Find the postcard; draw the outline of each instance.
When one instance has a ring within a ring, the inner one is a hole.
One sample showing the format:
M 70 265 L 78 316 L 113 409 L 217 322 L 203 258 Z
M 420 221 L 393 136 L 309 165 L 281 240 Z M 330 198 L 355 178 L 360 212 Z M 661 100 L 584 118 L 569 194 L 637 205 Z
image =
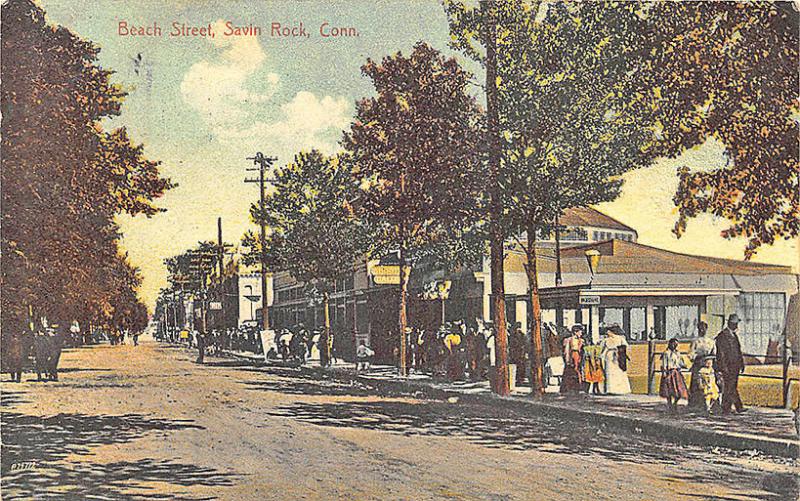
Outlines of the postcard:
M 0 202 L 1 422 L 0 496 L 4 499 L 323 500 L 798 499 L 800 495 L 800 87 L 800 6 L 799 2 L 470 0 L 230 0 L 3 0 L 0 9 L 2 124 Z

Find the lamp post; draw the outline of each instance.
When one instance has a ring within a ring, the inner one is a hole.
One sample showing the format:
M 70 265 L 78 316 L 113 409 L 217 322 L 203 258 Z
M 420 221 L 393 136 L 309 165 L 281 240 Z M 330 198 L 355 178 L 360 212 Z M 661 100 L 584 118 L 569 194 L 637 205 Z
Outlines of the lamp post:
M 599 251 L 595 249 L 591 249 L 584 252 L 589 266 L 592 278 L 593 279 L 596 272 L 599 266 L 600 259 L 601 255 Z

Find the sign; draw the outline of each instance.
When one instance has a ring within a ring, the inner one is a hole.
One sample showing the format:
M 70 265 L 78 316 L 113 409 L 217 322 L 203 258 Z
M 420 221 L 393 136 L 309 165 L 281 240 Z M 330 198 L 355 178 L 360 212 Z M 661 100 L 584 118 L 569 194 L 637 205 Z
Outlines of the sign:
M 399 273 L 392 275 L 373 275 L 373 280 L 376 285 L 400 285 L 400 278 Z
M 219 302 L 214 301 L 209 303 L 209 309 L 212 310 L 221 310 L 223 309 L 222 304 L 223 303 Z
M 399 278 L 400 271 L 400 267 L 397 265 L 376 265 L 371 268 L 370 273 L 375 276 L 380 275 L 397 275 Z
M 600 296 L 580 296 L 579 300 L 579 304 L 584 305 L 599 305 L 600 303 Z

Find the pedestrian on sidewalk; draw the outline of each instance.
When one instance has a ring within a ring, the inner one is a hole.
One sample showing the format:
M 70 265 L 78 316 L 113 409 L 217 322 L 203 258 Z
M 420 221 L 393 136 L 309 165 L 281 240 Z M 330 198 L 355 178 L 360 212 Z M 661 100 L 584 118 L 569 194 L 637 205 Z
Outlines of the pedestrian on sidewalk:
M 508 340 L 509 358 L 509 363 L 516 365 L 516 374 L 515 381 L 517 386 L 523 386 L 525 377 L 526 359 L 527 350 L 526 347 L 526 337 L 521 327 L 521 323 L 516 321 L 510 335 Z
M 716 372 L 714 368 L 715 357 L 712 354 L 704 358 L 704 366 L 698 372 L 699 384 L 703 392 L 706 414 L 710 416 L 715 406 L 719 404 L 720 390 L 717 384 Z
M 678 409 L 678 402 L 681 398 L 688 399 L 688 394 L 684 378 L 681 372 L 686 366 L 682 356 L 678 349 L 678 341 L 675 337 L 668 341 L 667 349 L 661 354 L 661 368 L 662 376 L 659 395 L 667 400 L 667 407 L 670 412 L 676 413 Z
M 714 339 L 708 332 L 708 326 L 706 322 L 700 321 L 698 325 L 698 338 L 691 344 L 689 355 L 692 361 L 688 405 L 690 408 L 703 409 L 705 405 L 703 391 L 700 382 L 698 372 L 705 364 L 705 357 L 716 354 L 716 347 Z
M 365 340 L 361 339 L 359 345 L 356 351 L 356 357 L 357 361 L 356 368 L 356 372 L 358 373 L 369 370 L 371 360 L 374 355 L 374 351 L 367 346 L 366 345 Z
M 745 411 L 738 390 L 738 379 L 745 369 L 745 365 L 739 339 L 737 334 L 739 318 L 735 313 L 729 316 L 726 328 L 721 331 L 716 338 L 717 368 L 721 372 L 724 385 L 724 390 L 722 396 L 722 411 L 726 414 L 730 413 L 732 405 L 738 414 Z
M 575 393 L 580 392 L 583 388 L 583 375 L 582 371 L 583 349 L 585 342 L 583 338 L 583 325 L 574 325 L 572 328 L 572 335 L 563 341 L 564 370 L 561 382 L 560 393 Z
M 597 345 L 586 345 L 583 349 L 583 375 L 587 393 L 591 393 L 597 395 L 601 395 L 601 385 L 604 381 L 604 374 L 602 365 L 601 350 L 601 346 Z
M 607 329 L 607 337 L 601 341 L 601 357 L 603 360 L 605 378 L 604 383 L 604 393 L 609 394 L 622 395 L 631 393 L 630 382 L 627 373 L 628 358 L 627 353 L 628 344 L 623 331 L 618 325 L 613 325 Z

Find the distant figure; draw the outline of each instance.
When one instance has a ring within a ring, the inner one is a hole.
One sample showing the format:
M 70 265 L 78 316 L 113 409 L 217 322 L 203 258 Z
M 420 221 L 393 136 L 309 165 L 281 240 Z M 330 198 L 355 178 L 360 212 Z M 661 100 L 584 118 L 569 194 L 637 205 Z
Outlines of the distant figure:
M 138 340 L 140 333 L 137 331 L 132 334 L 133 345 L 136 346 L 138 346 Z
M 662 376 L 659 395 L 667 400 L 667 407 L 670 412 L 677 412 L 678 402 L 681 398 L 688 399 L 688 394 L 685 381 L 680 370 L 687 367 L 678 349 L 678 342 L 676 338 L 673 338 L 668 341 L 668 346 L 661 356 L 661 366 Z
M 726 414 L 730 413 L 732 405 L 739 414 L 745 411 L 738 390 L 738 379 L 740 374 L 744 372 L 745 365 L 737 332 L 740 318 L 735 314 L 731 314 L 728 319 L 727 326 L 716 337 L 717 367 L 722 375 L 724 386 L 722 397 L 722 411 Z
M 318 345 L 320 356 L 320 367 L 326 367 L 330 365 L 330 348 L 331 344 L 330 341 L 332 333 L 327 329 L 323 329 L 321 333 L 319 338 Z
M 59 334 L 46 331 L 41 331 L 35 334 L 33 342 L 34 346 L 35 362 L 35 367 L 37 374 L 37 380 L 42 381 L 43 379 L 42 374 L 44 374 L 46 379 L 52 381 L 58 381 L 58 365 L 62 348 L 62 339 Z
M 509 362 L 516 365 L 516 374 L 515 381 L 518 386 L 524 385 L 526 362 L 526 339 L 520 322 L 516 322 L 513 329 L 510 334 L 508 342 L 509 352 Z
M 206 333 L 196 332 L 195 337 L 197 345 L 198 353 L 198 358 L 196 359 L 196 363 L 203 364 L 205 355 L 205 347 L 208 334 Z
M 618 326 L 612 326 L 607 329 L 607 337 L 601 343 L 601 359 L 602 357 L 605 372 L 604 393 L 621 395 L 631 393 L 631 388 L 627 373 L 627 363 L 628 361 L 627 350 L 628 345 L 623 332 Z
M 13 332 L 7 342 L 8 343 L 6 357 L 3 361 L 11 376 L 11 382 L 21 382 L 24 365 L 28 358 L 28 354 L 30 350 L 32 340 L 30 335 L 26 333 Z
M 366 345 L 364 340 L 361 340 L 358 347 L 356 351 L 356 357 L 357 361 L 356 370 L 357 373 L 369 370 L 371 360 L 374 355 L 374 351 L 367 346 Z

